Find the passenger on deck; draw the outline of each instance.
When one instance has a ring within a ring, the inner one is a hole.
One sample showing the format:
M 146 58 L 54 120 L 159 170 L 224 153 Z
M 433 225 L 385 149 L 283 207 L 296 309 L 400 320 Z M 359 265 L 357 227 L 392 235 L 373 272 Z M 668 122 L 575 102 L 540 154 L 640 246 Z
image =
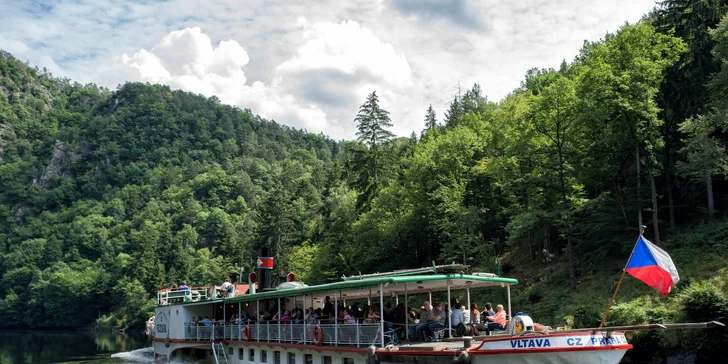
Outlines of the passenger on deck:
M 418 324 L 410 326 L 410 333 L 409 340 L 417 340 L 421 331 L 427 329 L 428 325 L 431 321 L 433 316 L 432 308 L 429 301 L 424 301 L 422 308 L 418 310 L 416 308 L 412 308 L 413 311 L 419 311 L 420 316 L 420 320 Z
M 487 321 L 487 315 L 488 316 L 493 316 L 496 314 L 494 310 L 493 312 L 492 305 L 489 301 L 485 305 L 485 310 L 482 314 L 486 316 L 486 318 L 481 321 Z
M 464 304 L 460 303 L 460 308 L 463 313 L 463 324 L 467 324 L 470 323 L 471 320 L 470 315 L 471 314 L 470 312 Z
M 280 321 L 284 323 L 290 323 L 291 321 L 291 311 L 285 311 L 281 317 L 280 316 Z
M 322 310 L 322 314 L 329 317 L 333 317 L 334 313 L 334 305 L 331 301 L 329 296 L 326 296 L 325 299 L 324 305 Z
M 233 284 L 227 281 L 220 286 L 220 296 L 224 297 L 228 297 L 231 295 L 233 288 Z
M 452 327 L 457 327 L 458 324 L 462 323 L 466 323 L 463 316 L 463 311 L 460 304 L 456 303 L 453 307 L 455 308 L 452 310 L 451 319 L 450 318 Z
M 363 313 L 356 303 L 354 304 L 353 304 L 351 308 L 351 312 L 352 316 L 358 319 L 363 317 Z
M 481 319 L 480 315 L 480 311 L 478 309 L 477 304 L 473 303 L 470 308 L 470 320 L 469 322 L 473 324 L 479 324 Z
M 307 310 L 307 315 L 306 313 L 305 321 L 310 324 L 315 324 L 317 320 L 319 317 L 313 309 L 314 308 L 310 307 Z
M 197 325 L 197 321 L 195 317 L 196 316 L 192 316 L 191 321 L 189 322 L 191 326 L 195 326 Z
M 177 291 L 178 289 L 178 288 L 176 284 L 173 284 L 170 290 L 173 291 Z
M 347 324 L 356 324 L 357 322 L 356 318 L 351 314 L 351 310 L 347 309 L 344 318 L 344 323 Z
M 446 318 L 446 312 L 443 304 L 439 303 L 436 309 L 431 316 L 431 322 L 426 326 L 427 333 L 426 340 L 434 341 L 434 330 L 439 328 L 443 328 Z
M 294 324 L 298 324 L 302 323 L 303 318 L 303 314 L 301 310 L 301 309 L 296 308 L 292 310 L 291 322 Z
M 378 314 L 378 310 L 376 306 L 370 306 L 365 320 L 363 321 L 366 323 L 378 323 L 380 319 L 380 315 Z
M 261 310 L 258 315 L 258 322 L 263 322 L 267 321 L 265 319 L 265 315 L 264 311 Z
M 486 328 L 486 335 L 490 335 L 490 331 L 495 330 L 503 330 L 505 326 L 506 322 L 506 313 L 502 305 L 499 304 L 497 307 L 497 313 L 492 316 L 487 316 L 485 319 L 489 321 Z
M 191 289 L 187 286 L 186 281 L 182 281 L 178 288 L 178 290 L 182 291 L 183 290 L 189 290 Z
M 394 310 L 390 301 L 385 305 L 384 312 L 384 320 L 387 321 L 393 322 L 394 321 L 392 318 L 392 314 Z
M 336 318 L 336 320 L 340 322 L 344 322 L 345 321 L 345 317 L 349 312 L 353 312 L 351 310 L 351 308 L 346 308 L 342 306 L 341 305 L 338 309 L 338 315 Z M 352 317 L 353 319 L 353 314 Z
M 200 324 L 204 326 L 213 326 L 213 322 L 206 316 L 204 319 L 200 320 Z

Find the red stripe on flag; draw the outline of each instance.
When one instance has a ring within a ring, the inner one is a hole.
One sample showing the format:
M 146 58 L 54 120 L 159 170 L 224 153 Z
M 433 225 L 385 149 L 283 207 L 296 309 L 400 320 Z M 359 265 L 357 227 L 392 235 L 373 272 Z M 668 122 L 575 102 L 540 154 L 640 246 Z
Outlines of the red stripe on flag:
M 627 268 L 626 272 L 650 286 L 660 291 L 662 296 L 666 296 L 670 291 L 674 283 L 669 273 L 669 272 L 657 265 L 647 266 L 636 268 Z

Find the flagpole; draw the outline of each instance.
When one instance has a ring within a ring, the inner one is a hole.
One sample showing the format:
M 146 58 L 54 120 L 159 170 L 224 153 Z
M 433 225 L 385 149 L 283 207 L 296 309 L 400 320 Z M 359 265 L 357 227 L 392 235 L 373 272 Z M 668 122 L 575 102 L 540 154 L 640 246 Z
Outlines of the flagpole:
M 607 316 L 613 303 L 616 298 L 619 289 L 622 283 L 624 277 L 626 273 L 626 269 L 631 259 L 637 244 L 635 244 L 628 260 L 623 270 L 618 283 L 612 296 L 607 307 L 600 324 L 599 328 L 603 327 L 606 321 Z M 646 226 L 642 224 L 641 228 L 640 237 L 642 237 Z

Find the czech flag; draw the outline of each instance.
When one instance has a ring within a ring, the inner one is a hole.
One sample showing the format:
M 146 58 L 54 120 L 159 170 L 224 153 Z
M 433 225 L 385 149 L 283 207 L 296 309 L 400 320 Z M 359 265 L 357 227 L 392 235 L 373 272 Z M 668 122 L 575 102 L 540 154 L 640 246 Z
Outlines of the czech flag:
M 679 281 L 679 276 L 676 268 L 671 258 L 666 252 L 640 235 L 626 268 L 626 272 L 650 286 L 660 291 L 663 297 L 671 291 L 671 287 Z

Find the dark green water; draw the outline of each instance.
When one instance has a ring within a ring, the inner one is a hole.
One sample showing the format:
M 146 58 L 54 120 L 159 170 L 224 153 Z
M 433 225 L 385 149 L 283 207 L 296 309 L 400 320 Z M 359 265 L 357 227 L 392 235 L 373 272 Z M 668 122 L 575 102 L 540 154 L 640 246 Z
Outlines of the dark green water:
M 153 363 L 153 356 L 150 343 L 140 335 L 125 335 L 106 333 L 43 331 L 0 331 L 0 364 L 29 364 L 60 363 L 109 364 Z

